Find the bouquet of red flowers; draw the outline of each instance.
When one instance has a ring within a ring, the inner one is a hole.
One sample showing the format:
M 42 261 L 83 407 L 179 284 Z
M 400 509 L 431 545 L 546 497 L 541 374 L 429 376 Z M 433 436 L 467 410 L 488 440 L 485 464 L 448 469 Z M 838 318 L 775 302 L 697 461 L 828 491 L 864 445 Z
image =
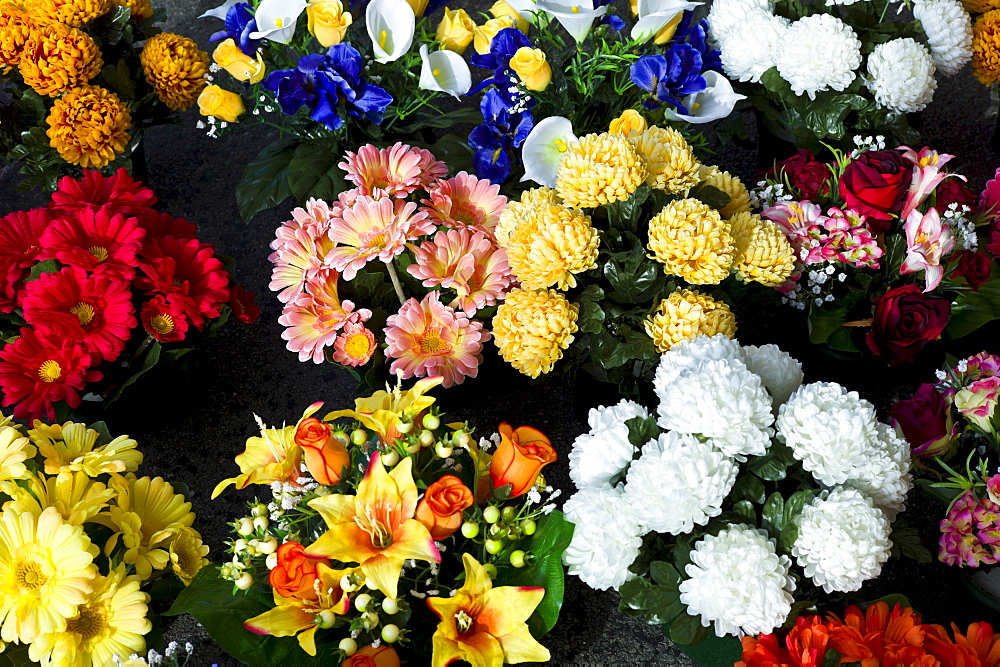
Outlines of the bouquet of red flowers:
M 193 332 L 211 332 L 233 315 L 242 322 L 254 322 L 259 313 L 250 293 L 231 283 L 230 275 L 212 245 L 199 241 L 194 224 L 154 209 L 155 195 L 121 169 L 110 178 L 91 170 L 79 179 L 63 177 L 47 208 L 13 212 L 0 219 L 0 386 L 4 406 L 13 406 L 16 419 L 56 418 L 56 403 L 78 408 L 84 388 L 91 392 L 82 398 L 108 402 L 162 358 L 175 359 L 189 352 Z

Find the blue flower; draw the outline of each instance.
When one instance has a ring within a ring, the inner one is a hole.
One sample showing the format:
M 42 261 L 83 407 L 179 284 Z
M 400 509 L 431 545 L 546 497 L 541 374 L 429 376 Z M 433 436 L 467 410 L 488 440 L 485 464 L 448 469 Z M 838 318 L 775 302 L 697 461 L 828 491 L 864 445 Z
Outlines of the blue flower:
M 708 86 L 702 74 L 702 57 L 699 50 L 689 44 L 673 44 L 664 55 L 648 55 L 640 58 L 631 66 L 630 77 L 635 85 L 651 94 L 644 104 L 645 108 L 657 109 L 663 104 L 669 104 L 676 108 L 679 113 L 688 114 L 688 109 L 680 101 L 688 95 L 704 91 Z
M 674 34 L 673 41 L 677 43 L 686 42 L 698 50 L 702 58 L 702 71 L 714 70 L 723 73 L 720 50 L 712 49 L 707 45 L 707 37 L 708 25 L 705 19 L 693 24 L 691 20 L 693 16 L 691 12 L 685 12 L 684 16 Z
M 496 89 L 491 89 L 483 97 L 480 106 L 484 122 L 472 130 L 469 136 L 469 144 L 475 151 L 473 162 L 476 175 L 496 183 L 502 183 L 510 174 L 513 164 L 510 150 L 521 146 L 534 126 L 534 120 L 530 110 L 521 106 L 512 106 L 507 103 Z
M 500 90 L 508 104 L 514 104 L 521 91 L 512 91 L 511 87 L 517 88 L 517 80 L 509 65 L 510 60 L 520 47 L 531 47 L 529 39 L 519 30 L 515 28 L 505 28 L 497 33 L 492 40 L 489 53 L 483 54 L 473 54 L 470 59 L 471 64 L 484 68 L 494 70 L 493 76 L 485 78 L 469 91 L 468 96 L 477 93 L 491 85 L 495 86 Z
M 330 47 L 325 54 L 311 54 L 301 57 L 295 70 L 277 70 L 268 75 L 262 84 L 265 88 L 275 92 L 283 112 L 289 115 L 295 114 L 303 105 L 311 110 L 310 118 L 333 130 L 339 129 L 344 123 L 339 111 L 341 107 L 350 115 L 364 118 L 377 125 L 381 123 L 385 109 L 393 100 L 392 96 L 379 86 L 367 82 L 361 75 L 363 63 L 360 53 L 348 44 L 342 43 Z
M 231 37 L 245 55 L 255 57 L 260 41 L 250 39 L 249 34 L 258 30 L 253 11 L 247 3 L 240 2 L 230 7 L 225 18 L 225 29 L 212 34 L 209 40 L 210 43 L 219 42 Z

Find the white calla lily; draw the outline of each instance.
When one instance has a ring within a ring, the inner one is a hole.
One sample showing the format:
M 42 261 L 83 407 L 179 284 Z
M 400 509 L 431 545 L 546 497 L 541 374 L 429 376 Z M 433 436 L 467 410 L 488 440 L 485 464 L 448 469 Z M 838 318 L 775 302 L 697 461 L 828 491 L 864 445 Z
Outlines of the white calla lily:
M 258 30 L 249 34 L 250 39 L 261 39 L 265 38 L 273 42 L 288 44 L 293 38 L 298 18 L 305 9 L 308 3 L 304 0 L 263 0 L 257 8 L 254 15 Z
M 536 124 L 525 140 L 522 149 L 522 161 L 526 172 L 520 181 L 531 180 L 553 189 L 556 185 L 556 176 L 559 164 L 569 145 L 577 140 L 570 120 L 564 117 L 552 116 L 545 119 Z
M 243 0 L 227 0 L 224 4 L 207 11 L 198 17 L 201 18 L 205 18 L 210 17 L 225 20 L 227 14 L 230 8 Z
M 556 19 L 574 38 L 579 43 L 584 41 L 592 28 L 594 20 L 606 14 L 608 8 L 604 6 L 594 9 L 593 0 L 508 0 L 508 4 L 529 21 L 533 20 L 532 13 L 544 12 Z
M 701 124 L 727 117 L 733 110 L 738 101 L 747 98 L 733 91 L 731 82 L 723 75 L 715 71 L 710 70 L 702 73 L 708 85 L 705 91 L 688 95 L 682 102 L 690 111 L 689 115 L 679 114 L 672 110 L 666 110 L 664 115 L 668 118 L 683 120 L 693 124 Z
M 366 26 L 372 42 L 375 61 L 383 64 L 394 61 L 407 52 L 413 41 L 415 29 L 415 15 L 413 9 L 406 0 L 371 0 L 366 11 Z
M 422 89 L 443 92 L 452 95 L 458 99 L 470 90 L 472 83 L 471 72 L 469 66 L 461 55 L 451 50 L 440 50 L 428 54 L 428 45 L 422 44 L 419 50 L 422 63 L 421 72 L 418 86 Z
M 651 39 L 684 11 L 700 6 L 702 2 L 691 2 L 684 0 L 638 0 L 638 19 L 631 31 L 631 36 L 633 40 L 645 42 Z

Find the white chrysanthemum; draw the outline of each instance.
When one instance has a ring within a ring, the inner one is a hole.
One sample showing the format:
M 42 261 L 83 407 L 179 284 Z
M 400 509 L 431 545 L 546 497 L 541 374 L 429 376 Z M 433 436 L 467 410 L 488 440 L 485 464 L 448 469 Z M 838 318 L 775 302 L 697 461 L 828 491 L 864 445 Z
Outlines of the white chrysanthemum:
M 795 21 L 785 31 L 782 44 L 775 52 L 775 62 L 779 73 L 791 86 L 796 95 L 807 94 L 810 99 L 815 99 L 815 93 L 830 89 L 842 91 L 855 79 L 855 72 L 861 64 L 861 43 L 852 28 L 839 19 L 829 14 L 814 14 Z
M 632 517 L 631 509 L 624 499 L 622 486 L 612 487 L 605 485 L 583 489 L 566 500 L 563 509 L 566 519 L 575 524 L 573 539 L 561 558 L 571 574 L 578 576 L 584 583 L 597 590 L 618 589 L 623 583 L 636 576 L 627 569 L 637 557 L 642 543 L 642 531 Z
M 764 388 L 760 378 L 748 370 L 742 361 L 734 359 L 709 359 L 696 368 L 684 369 L 670 382 L 656 386 L 660 398 L 657 423 L 665 429 L 712 438 L 715 446 L 728 456 L 744 460 L 743 455 L 763 455 L 769 446 L 773 431 L 770 427 L 774 420 L 771 408 L 771 397 Z
M 604 406 L 590 410 L 588 420 L 592 430 L 577 438 L 569 455 L 570 477 L 579 490 L 589 486 L 607 484 L 632 461 L 635 448 L 629 440 L 628 426 L 624 423 L 631 418 L 648 416 L 646 409 L 637 403 L 627 400 L 623 400 L 614 406 Z
M 759 82 L 761 75 L 776 64 L 777 53 L 784 46 L 789 23 L 788 19 L 765 13 L 753 13 L 724 32 L 716 32 L 716 39 L 724 71 L 730 78 L 742 81 Z
M 829 492 L 825 492 L 803 508 L 796 520 L 798 536 L 792 547 L 792 554 L 807 576 L 827 592 L 851 592 L 860 589 L 863 582 L 878 576 L 884 563 L 889 557 L 892 544 L 889 536 L 891 531 L 890 524 L 883 512 L 869 498 L 854 488 L 837 487 Z
M 790 558 L 776 554 L 773 541 L 768 539 L 764 531 L 733 523 L 716 536 L 708 535 L 697 543 L 691 553 L 692 562 L 684 568 L 688 578 L 679 583 L 680 599 L 691 615 L 700 615 L 702 625 L 707 627 L 714 622 L 716 635 L 754 635 L 771 632 L 785 621 L 793 602 L 794 580 L 789 576 Z
M 761 346 L 743 346 L 743 360 L 749 370 L 760 377 L 764 386 L 772 397 L 772 406 L 774 410 L 787 401 L 789 397 L 801 384 L 804 377 L 801 363 L 773 344 L 768 344 Z
M 969 14 L 959 0 L 913 0 L 913 16 L 920 21 L 926 35 L 932 58 L 938 70 L 948 75 L 955 75 L 972 58 L 972 22 Z
M 773 8 L 769 0 L 713 0 L 707 18 L 709 29 L 709 39 L 716 42 L 724 37 L 728 31 L 754 17 L 765 15 L 773 15 Z
M 857 489 L 872 499 L 876 507 L 882 510 L 890 522 L 894 521 L 899 512 L 904 511 L 906 497 L 912 486 L 910 446 L 905 439 L 897 436 L 894 430 L 881 422 L 877 426 L 876 451 L 867 461 L 865 466 L 843 484 Z
M 776 422 L 778 434 L 792 450 L 793 454 L 816 479 L 828 486 L 833 486 L 858 477 L 868 468 L 880 449 L 877 433 L 877 423 L 874 407 L 855 392 L 849 392 L 836 383 L 819 382 L 801 386 L 780 408 Z
M 832 6 L 839 5 L 844 6 L 851 5 L 857 2 L 864 1 L 870 1 L 868 0 L 826 0 L 826 6 Z
M 926 47 L 911 38 L 899 38 L 877 45 L 868 58 L 866 85 L 873 92 L 876 102 L 881 106 L 901 113 L 914 112 L 924 109 L 931 101 L 937 84 L 935 77 L 935 65 Z
M 728 360 L 743 361 L 743 356 L 739 342 L 723 334 L 718 334 L 712 337 L 701 335 L 678 343 L 662 355 L 654 377 L 654 389 L 661 402 L 663 398 L 662 391 L 684 371 L 698 371 L 707 360 Z
M 710 440 L 703 442 L 696 436 L 670 431 L 644 445 L 640 458 L 632 463 L 626 477 L 624 498 L 632 506 L 635 519 L 645 528 L 651 531 L 678 535 L 690 532 L 695 525 L 705 525 L 710 519 L 721 514 L 721 505 L 734 484 L 739 468 L 733 461 L 715 448 Z

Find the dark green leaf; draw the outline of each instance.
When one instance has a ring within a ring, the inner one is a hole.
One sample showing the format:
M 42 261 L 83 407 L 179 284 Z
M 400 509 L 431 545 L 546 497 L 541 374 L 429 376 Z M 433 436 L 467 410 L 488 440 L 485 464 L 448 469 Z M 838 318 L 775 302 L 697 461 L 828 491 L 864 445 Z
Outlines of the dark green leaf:
M 107 426 L 104 421 L 99 421 L 89 425 L 89 428 L 98 432 L 99 436 L 95 444 L 95 448 L 108 443 L 113 439 Z
M 634 617 L 641 618 L 652 624 L 663 624 L 668 623 L 685 609 L 680 600 L 679 584 L 681 577 L 673 565 L 660 561 L 655 561 L 650 564 L 650 575 L 655 581 L 642 577 L 632 579 L 621 586 L 619 592 L 622 597 L 619 610 Z
M 258 212 L 277 205 L 293 194 L 288 181 L 289 166 L 295 154 L 297 142 L 292 140 L 279 140 L 270 144 L 260 151 L 257 157 L 246 166 L 241 179 L 235 190 L 236 197 L 241 216 L 245 222 L 249 222 Z
M 402 134 L 411 134 L 423 128 L 447 129 L 463 123 L 476 124 L 482 122 L 482 115 L 478 106 L 464 106 L 446 114 L 410 115 L 415 120 L 400 128 L 393 127 L 393 131 Z
M 766 498 L 766 491 L 764 485 L 759 478 L 753 475 L 743 474 L 736 481 L 730 493 L 730 497 L 737 501 L 745 499 L 755 504 L 762 504 Z
M 661 434 L 661 428 L 657 425 L 655 416 L 649 416 L 645 418 L 636 417 L 626 420 L 625 424 L 628 429 L 630 443 L 638 449 L 640 449 L 649 442 L 656 439 Z
M 778 456 L 774 453 L 770 451 L 763 456 L 753 458 L 748 464 L 747 468 L 761 479 L 768 481 L 779 481 L 785 478 L 788 465 Z
M 757 525 L 757 517 L 755 504 L 748 500 L 741 500 L 735 503 L 731 511 L 733 521 L 746 523 L 752 525 Z
M 739 639 L 733 636 L 718 637 L 712 631 L 704 640 L 694 645 L 677 644 L 678 648 L 682 651 L 697 665 L 733 665 L 742 658 L 742 646 Z
M 337 166 L 340 156 L 334 146 L 318 143 L 301 143 L 295 148 L 292 158 L 288 164 L 287 177 L 289 187 L 293 195 L 300 203 L 304 203 L 310 196 L 315 197 L 314 191 L 319 184 L 322 189 L 329 191 L 332 186 L 338 188 L 334 193 L 334 197 L 329 197 L 329 192 L 326 193 L 328 198 L 333 199 L 338 192 L 347 188 L 339 186 L 346 183 L 341 169 Z
M 945 332 L 946 336 L 951 339 L 956 339 L 968 335 L 983 325 L 1000 317 L 1000 276 L 994 272 L 991 280 L 985 284 L 979 287 L 977 291 L 967 290 L 957 294 Z
M 652 189 L 643 183 L 625 201 L 618 201 L 605 205 L 609 223 L 619 229 L 636 233 L 641 213 L 642 204 L 649 198 Z
M 784 505 L 783 516 L 783 526 L 780 531 L 779 540 L 779 545 L 786 551 L 790 551 L 798 535 L 797 518 L 801 512 L 805 504 L 811 501 L 815 493 L 811 490 L 802 490 L 791 495 L 786 501 Z
M 0 667 L 20 667 L 37 664 L 29 659 L 28 652 L 29 648 L 28 644 L 12 644 L 8 644 L 4 650 L 0 655 Z
M 824 343 L 848 320 L 850 311 L 865 295 L 862 293 L 852 293 L 832 303 L 837 305 L 825 304 L 821 306 L 811 305 L 808 318 L 808 326 L 810 342 L 817 344 Z
M 704 181 L 690 190 L 688 196 L 699 200 L 713 209 L 720 210 L 729 204 L 731 198 L 727 193 L 716 187 Z
M 447 133 L 430 146 L 430 150 L 435 157 L 448 165 L 450 173 L 456 173 L 462 171 L 473 172 L 473 150 L 468 144 L 467 137 L 454 133 Z
M 598 301 L 583 300 L 577 302 L 579 308 L 577 321 L 577 325 L 581 333 L 598 333 L 603 330 L 603 326 L 605 321 L 605 314 Z
M 893 593 L 873 601 L 871 604 L 878 602 L 883 602 L 887 604 L 890 610 L 892 610 L 894 606 L 898 604 L 901 608 L 910 607 L 912 606 L 907 597 L 903 594 Z
M 58 261 L 54 259 L 37 262 L 32 268 L 29 276 L 24 282 L 28 282 L 32 281 L 40 277 L 44 273 L 53 273 L 60 270 L 60 265 Z
M 681 615 L 676 618 L 670 626 L 669 634 L 670 640 L 677 644 L 688 645 L 694 645 L 706 640 L 711 633 L 711 629 L 702 626 L 700 616 L 693 616 L 685 611 Z
M 830 335 L 826 342 L 833 349 L 849 352 L 858 352 L 860 351 L 857 345 L 854 341 L 853 332 L 854 327 L 839 327 Z
M 863 108 L 867 103 L 866 99 L 860 95 L 837 93 L 819 94 L 819 98 L 808 104 L 802 112 L 802 118 L 805 125 L 820 139 L 828 137 L 836 139 L 842 138 L 845 132 L 844 121 L 850 111 Z
M 530 564 L 523 568 L 514 570 L 512 578 L 503 582 L 503 585 L 538 586 L 545 588 L 545 595 L 528 621 L 529 628 L 535 638 L 540 638 L 553 628 L 558 619 L 563 601 L 564 581 L 564 570 L 561 557 L 571 541 L 575 526 L 566 520 L 561 512 L 557 510 L 545 516 L 538 523 L 537 530 L 526 550 L 533 556 Z
M 901 554 L 918 562 L 925 563 L 932 562 L 932 554 L 923 544 L 918 530 L 910 525 L 902 518 L 897 518 L 892 527 L 891 537 L 894 552 L 898 547 Z
M 613 290 L 608 296 L 621 303 L 634 304 L 646 304 L 661 291 L 666 282 L 666 276 L 663 272 L 662 266 L 647 257 L 640 246 L 631 251 L 612 254 L 602 269 Z
M 106 402 L 105 405 L 109 405 L 120 397 L 125 388 L 137 381 L 140 377 L 151 369 L 158 363 L 162 347 L 159 342 L 153 341 L 149 346 L 145 354 L 141 367 L 130 377 L 122 383 Z
M 762 510 L 762 526 L 773 537 L 777 538 L 780 534 L 785 525 L 784 504 L 784 500 L 779 492 L 775 492 L 769 496 Z

